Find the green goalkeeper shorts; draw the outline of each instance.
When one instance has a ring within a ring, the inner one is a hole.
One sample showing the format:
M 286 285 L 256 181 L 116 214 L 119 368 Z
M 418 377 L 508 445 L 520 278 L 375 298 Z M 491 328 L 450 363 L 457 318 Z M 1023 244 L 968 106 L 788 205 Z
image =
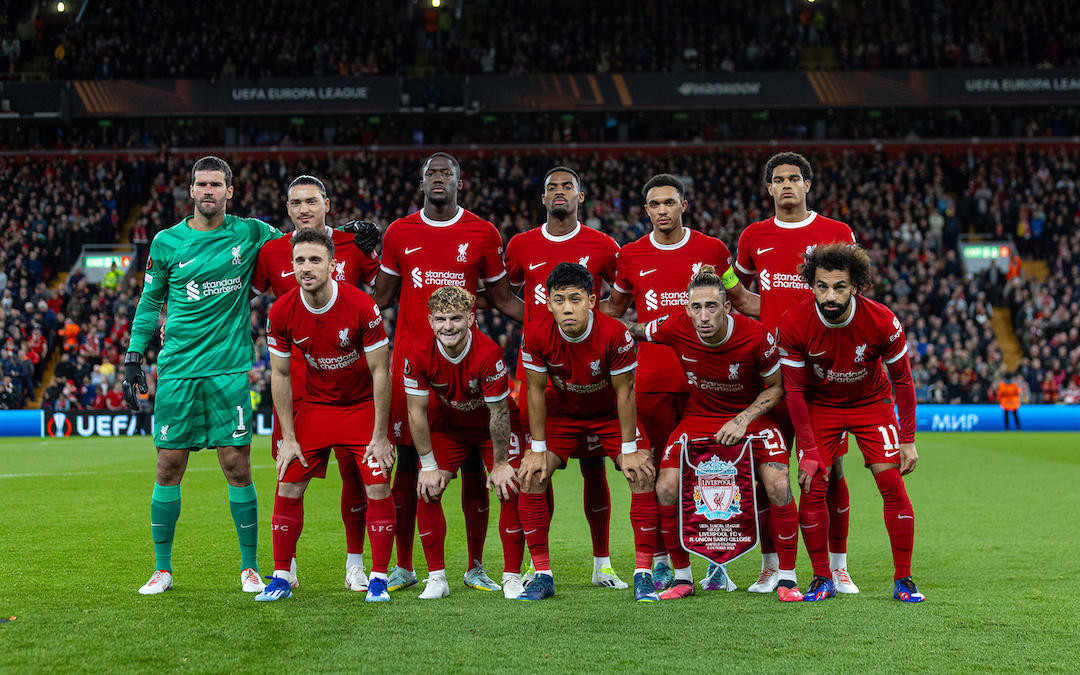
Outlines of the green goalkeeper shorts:
M 162 448 L 189 449 L 201 449 L 205 447 L 243 446 L 251 443 L 253 418 L 247 372 L 196 378 L 167 379 L 159 382 L 154 408 L 153 432 L 156 446 Z

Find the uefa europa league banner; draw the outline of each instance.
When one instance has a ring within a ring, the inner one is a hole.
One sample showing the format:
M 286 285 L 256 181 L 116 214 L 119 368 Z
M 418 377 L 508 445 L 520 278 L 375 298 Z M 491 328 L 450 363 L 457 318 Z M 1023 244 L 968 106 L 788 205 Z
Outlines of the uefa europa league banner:
M 681 468 L 680 515 L 680 530 L 683 547 L 688 551 L 718 564 L 725 564 L 752 550 L 757 542 L 756 505 L 752 443 L 753 435 L 737 445 L 721 445 L 712 438 L 687 439 L 684 435 Z

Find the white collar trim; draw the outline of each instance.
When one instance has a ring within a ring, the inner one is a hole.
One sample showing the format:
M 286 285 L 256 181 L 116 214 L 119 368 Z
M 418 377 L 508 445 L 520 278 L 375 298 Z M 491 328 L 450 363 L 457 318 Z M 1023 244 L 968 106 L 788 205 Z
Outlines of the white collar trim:
M 545 239 L 554 242 L 559 243 L 567 241 L 575 237 L 581 230 L 582 225 L 580 221 L 578 221 L 574 229 L 570 233 L 563 235 L 554 235 L 549 232 L 546 221 L 542 226 L 541 231 Z
M 691 230 L 684 226 L 684 236 L 680 241 L 673 244 L 662 244 L 658 242 L 655 237 L 655 232 L 650 232 L 649 238 L 654 247 L 660 250 L 675 250 L 680 248 L 688 242 L 691 236 Z
M 300 297 L 306 309 L 313 314 L 320 315 L 329 311 L 334 305 L 339 293 L 337 282 L 332 279 L 330 281 L 332 288 L 332 294 L 330 300 L 322 307 L 317 309 L 312 307 L 308 302 L 302 288 L 300 290 Z
M 572 338 L 566 334 L 558 323 L 556 321 L 556 326 L 561 336 L 569 342 L 574 343 L 581 343 L 590 336 L 594 323 L 594 315 L 592 310 L 590 310 L 588 322 L 586 330 L 579 336 L 575 338 Z
M 787 222 L 781 221 L 777 218 L 774 217 L 774 221 L 777 226 L 784 229 L 796 229 L 804 227 L 810 224 L 817 218 L 818 214 L 814 211 L 810 210 L 806 219 L 796 222 Z
M 468 335 L 466 344 L 463 350 L 456 358 L 450 357 L 437 337 L 435 339 L 436 346 L 443 357 L 451 363 L 457 365 L 463 361 L 470 351 L 472 342 L 472 337 L 471 328 L 468 330 Z
M 449 220 L 443 221 L 432 220 L 426 216 L 422 207 L 419 212 L 422 221 L 428 225 L 435 227 L 448 227 L 455 224 L 462 216 L 464 212 L 463 207 L 458 206 L 456 214 Z
M 815 300 L 815 310 L 819 318 L 824 325 L 829 328 L 843 328 L 850 324 L 854 317 L 856 310 L 857 312 L 856 296 L 852 294 L 851 301 L 851 311 L 847 319 L 841 323 L 833 323 L 827 320 L 822 314 Z

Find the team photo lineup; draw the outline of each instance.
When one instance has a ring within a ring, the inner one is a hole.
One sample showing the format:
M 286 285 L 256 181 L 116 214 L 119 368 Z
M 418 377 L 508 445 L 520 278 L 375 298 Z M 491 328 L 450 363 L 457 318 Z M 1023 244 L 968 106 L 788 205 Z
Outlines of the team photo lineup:
M 642 603 L 675 600 L 746 585 L 749 593 L 775 594 L 781 602 L 819 601 L 860 591 L 848 571 L 847 544 L 851 504 L 843 459 L 853 438 L 879 492 L 894 569 L 893 599 L 924 602 L 912 576 L 914 511 L 902 477 L 916 469 L 915 420 L 916 396 L 904 327 L 891 308 L 864 295 L 873 289 L 875 267 L 848 225 L 814 212 L 815 176 L 808 159 L 792 151 L 774 154 L 759 177 L 771 198 L 775 215 L 745 227 L 732 251 L 688 222 L 686 184 L 672 173 L 641 177 L 641 200 L 652 229 L 620 247 L 612 237 L 581 222 L 579 208 L 589 190 L 572 166 L 551 166 L 539 187 L 547 221 L 504 240 L 497 227 L 458 204 L 467 185 L 456 157 L 437 151 L 419 164 L 417 210 L 384 226 L 365 221 L 332 224 L 332 197 L 318 176 L 298 175 L 289 183 L 281 223 L 232 216 L 233 176 L 229 163 L 209 155 L 191 165 L 189 193 L 194 213 L 152 238 L 123 367 L 122 394 L 130 410 L 141 411 L 155 374 L 152 435 L 158 456 L 149 517 L 155 569 L 138 593 L 152 596 L 174 589 L 172 550 L 181 508 L 181 486 L 191 451 L 216 450 L 238 539 L 241 588 L 259 602 L 284 601 L 296 594 L 304 568 L 296 553 L 304 525 L 304 494 L 312 478 L 326 478 L 332 453 L 342 480 L 341 514 L 346 536 L 345 585 L 371 602 L 391 602 L 392 594 L 421 585 L 413 547 L 419 537 L 426 573 L 419 599 L 442 599 L 460 585 L 447 576 L 445 493 L 458 478 L 468 558 L 449 565 L 467 587 L 524 602 L 554 597 L 561 562 L 551 554 L 555 472 L 580 470 L 593 560 L 592 583 Z M 253 359 L 251 297 L 273 297 L 265 325 L 274 415 L 271 448 L 277 476 L 272 507 L 272 571 L 258 562 L 259 500 L 252 478 L 253 407 L 248 378 Z M 612 516 L 608 458 L 628 482 L 635 569 L 617 570 L 610 551 Z M 485 334 L 477 311 L 520 326 L 521 344 L 511 360 L 502 335 Z M 725 564 L 760 545 L 761 569 L 757 580 L 731 580 Z M 501 580 L 484 556 L 491 507 L 496 508 L 503 557 Z M 801 584 L 795 571 L 800 538 L 814 573 Z M 694 579 L 691 554 L 709 560 L 704 576 Z M 160 342 L 155 364 L 146 353 Z

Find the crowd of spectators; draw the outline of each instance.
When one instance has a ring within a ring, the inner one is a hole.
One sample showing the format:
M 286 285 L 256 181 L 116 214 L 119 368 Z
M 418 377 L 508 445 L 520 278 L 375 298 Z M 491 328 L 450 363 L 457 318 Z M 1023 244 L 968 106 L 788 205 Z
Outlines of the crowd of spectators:
M 681 2 L 614 0 L 601 4 L 551 0 L 523 3 L 507 0 L 445 1 L 439 9 L 428 3 L 371 0 L 360 10 L 344 0 L 331 0 L 313 5 L 289 0 L 267 0 L 256 8 L 242 3 L 223 4 L 200 0 L 180 4 L 165 0 L 114 0 L 90 5 L 80 21 L 50 32 L 39 17 L 24 16 L 6 27 L 1 56 L 10 70 L 35 54 L 52 54 L 52 76 L 66 78 L 221 78 L 285 76 L 353 76 L 392 75 L 401 68 L 425 66 L 456 73 L 537 73 L 724 72 L 825 67 L 852 69 L 1075 66 L 1080 60 L 1080 13 L 1075 5 L 1057 0 L 1031 0 L 1021 9 L 1005 2 L 963 3 L 946 0 L 906 0 L 898 2 L 775 0 L 765 3 L 688 0 Z
M 1033 401 L 1073 400 L 1068 388 L 1080 389 L 1080 301 L 1075 286 L 1080 277 L 1080 152 L 1015 146 L 1006 151 L 973 150 L 953 156 L 914 148 L 901 154 L 841 152 L 809 156 L 816 172 L 810 197 L 811 209 L 849 223 L 877 265 L 877 283 L 868 293 L 890 305 L 906 326 L 919 400 L 935 402 L 987 402 L 1005 371 L 1003 353 L 991 324 L 994 307 L 1009 307 L 1024 356 L 1018 369 Z M 586 225 L 607 232 L 623 245 L 644 235 L 650 227 L 639 190 L 646 178 L 662 170 L 681 176 L 689 186 L 687 223 L 723 240 L 735 252 L 742 228 L 773 213 L 760 176 L 768 153 L 649 153 L 557 155 L 526 155 L 511 152 L 462 155 L 463 206 L 494 222 L 505 240 L 541 223 L 546 217 L 538 194 L 545 169 L 564 162 L 580 170 L 585 197 L 580 216 Z M 311 173 L 322 177 L 332 196 L 331 223 L 357 219 L 375 220 L 382 226 L 421 207 L 418 180 L 421 156 L 363 151 L 350 155 L 234 161 L 234 197 L 229 212 L 285 225 L 284 197 L 287 184 L 298 174 Z M 6 330 L 17 349 L 32 336 L 34 323 L 43 323 L 41 334 L 49 340 L 74 323 L 76 336 L 61 364 L 76 374 L 53 383 L 70 386 L 79 405 L 87 405 L 84 378 L 89 375 L 97 399 L 94 365 L 102 367 L 104 380 L 115 386 L 115 362 L 124 351 L 127 327 L 138 291 L 129 285 L 104 290 L 76 281 L 66 302 L 28 276 L 27 265 L 8 265 Z M 142 207 L 132 236 L 143 250 L 153 235 L 189 213 L 189 157 L 174 155 L 123 168 L 142 186 Z M 1046 281 L 994 271 L 966 275 L 956 251 L 960 233 L 981 233 L 993 238 L 1013 237 L 1023 254 L 1047 258 L 1052 274 Z M 253 300 L 252 330 L 259 362 L 252 374 L 253 399 L 268 398 L 268 357 L 262 328 L 270 299 Z M 483 311 L 481 321 L 513 361 L 521 332 L 501 317 Z M 31 252 L 22 242 L 35 227 L 25 216 L 10 226 L 6 255 L 29 259 Z M 51 326 L 33 312 L 41 302 L 53 302 Z M 11 332 L 11 316 L 21 317 L 23 331 Z

